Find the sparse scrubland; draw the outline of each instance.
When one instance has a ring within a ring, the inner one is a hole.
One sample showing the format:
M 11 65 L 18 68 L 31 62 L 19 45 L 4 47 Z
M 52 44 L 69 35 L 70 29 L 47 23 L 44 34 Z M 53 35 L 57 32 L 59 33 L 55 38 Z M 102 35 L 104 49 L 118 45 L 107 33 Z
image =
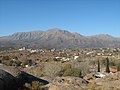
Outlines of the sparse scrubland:
M 16 81 L 20 83 L 19 81 L 22 77 L 23 78 L 27 81 L 21 82 L 23 83 L 17 86 L 17 90 L 120 90 L 119 83 L 120 85 L 120 49 L 118 48 L 102 48 L 94 49 L 87 48 L 83 49 L 47 49 L 49 50 L 43 49 L 36 49 L 36 52 L 31 52 L 31 50 L 30 49 L 22 50 L 18 50 L 0 51 L 0 60 L 1 66 L 0 64 L 0 69 L 4 70 L 11 74 L 14 70 L 10 70 L 12 66 L 13 67 L 19 69 L 21 73 L 21 71 L 27 73 L 25 74 L 21 74 L 14 76 Z M 4 85 L 6 83 L 2 81 L 5 78 L 1 78 L 4 76 L 1 77 L 0 85 Z M 25 78 L 29 78 L 33 76 L 39 78 L 37 79 L 31 79 L 31 81 Z M 38 79 L 44 80 L 48 82 L 48 84 L 44 84 L 43 82 L 39 81 Z M 104 77 L 100 76 L 102 74 L 106 75 Z M 95 73 L 100 72 L 99 76 Z M 1 86 L 0 86 L 0 88 L 5 88 Z M 8 67 L 10 69 L 5 69 Z M 5 66 L 6 68 L 3 67 Z M 7 89 L 2 89 L 5 90 Z

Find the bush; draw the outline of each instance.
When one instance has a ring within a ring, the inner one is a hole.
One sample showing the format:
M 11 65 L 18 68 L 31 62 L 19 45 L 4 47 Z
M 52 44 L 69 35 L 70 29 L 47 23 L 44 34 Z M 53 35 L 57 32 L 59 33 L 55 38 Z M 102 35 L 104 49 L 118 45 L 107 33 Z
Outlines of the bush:
M 21 63 L 24 65 L 29 65 L 32 60 L 27 59 L 29 60 L 25 60 Z
M 120 65 L 117 66 L 117 71 L 120 71 Z
M 39 81 L 32 81 L 31 85 L 30 83 L 25 83 L 24 86 L 19 89 L 20 90 L 41 90 L 41 86 L 40 88 L 41 85 Z
M 72 68 L 71 64 L 65 64 L 63 68 L 64 70 L 64 71 L 68 69 Z
M 4 64 L 8 66 L 12 66 L 13 62 L 12 60 L 7 60 L 6 62 L 6 60 L 2 62 Z
M 76 68 L 70 68 L 66 70 L 65 69 L 63 76 L 70 76 L 81 77 L 81 70 Z
M 22 62 L 20 60 L 16 60 L 15 62 L 17 66 L 20 66 Z
M 12 59 L 18 60 L 18 57 L 16 56 L 12 56 Z
M 112 61 L 108 63 L 110 64 L 108 65 L 112 66 L 116 66 L 116 65 L 115 61 Z
M 44 75 L 47 76 L 52 76 L 50 77 L 55 76 L 61 76 L 63 71 L 63 68 L 59 65 L 52 63 L 48 63 L 50 64 L 45 64 L 43 71 Z
M 33 90 L 40 90 L 40 85 L 39 81 L 32 81 L 31 85 L 32 89 Z
M 8 56 L 4 56 L 3 55 L 2 60 L 10 60 L 10 57 Z

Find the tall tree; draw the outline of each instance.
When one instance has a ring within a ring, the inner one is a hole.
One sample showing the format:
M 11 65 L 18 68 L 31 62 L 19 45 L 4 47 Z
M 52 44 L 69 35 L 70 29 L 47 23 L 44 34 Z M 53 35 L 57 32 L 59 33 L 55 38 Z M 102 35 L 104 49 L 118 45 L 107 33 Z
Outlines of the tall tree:
M 110 72 L 109 63 L 109 58 L 107 56 L 106 61 L 107 59 L 106 64 L 106 72 L 109 73 Z
M 98 72 L 100 72 L 100 63 L 98 59 Z

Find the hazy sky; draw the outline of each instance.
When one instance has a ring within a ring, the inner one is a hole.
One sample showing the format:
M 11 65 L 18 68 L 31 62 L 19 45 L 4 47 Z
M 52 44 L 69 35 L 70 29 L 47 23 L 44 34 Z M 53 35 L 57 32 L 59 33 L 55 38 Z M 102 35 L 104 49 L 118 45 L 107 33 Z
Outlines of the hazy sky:
M 54 28 L 58 28 L 66 30 L 73 32 L 77 32 L 83 35 L 87 35 L 104 34 L 109 34 L 115 36 L 119 36 L 120 38 L 120 0 L 0 0 L 0 36 L 7 35 L 11 34 L 15 32 L 23 32 L 37 30 L 46 30 Z

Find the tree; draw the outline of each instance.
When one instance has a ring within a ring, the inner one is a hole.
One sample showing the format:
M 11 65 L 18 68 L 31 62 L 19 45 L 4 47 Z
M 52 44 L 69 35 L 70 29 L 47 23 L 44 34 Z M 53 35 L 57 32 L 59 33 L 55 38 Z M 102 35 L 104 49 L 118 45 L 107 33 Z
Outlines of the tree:
M 98 72 L 100 72 L 100 63 L 98 59 Z
M 109 65 L 109 60 L 107 56 L 106 61 L 107 59 L 106 66 L 106 72 L 109 73 L 110 72 Z

